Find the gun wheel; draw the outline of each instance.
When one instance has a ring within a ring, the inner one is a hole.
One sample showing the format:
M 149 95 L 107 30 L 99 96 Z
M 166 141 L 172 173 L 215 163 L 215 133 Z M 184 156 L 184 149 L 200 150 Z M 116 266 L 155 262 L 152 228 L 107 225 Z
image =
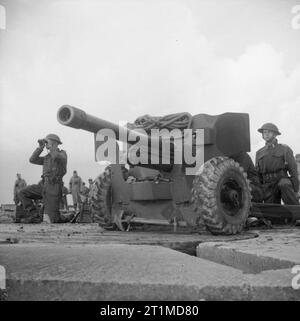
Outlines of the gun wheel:
M 93 222 L 96 222 L 104 228 L 112 225 L 111 209 L 112 207 L 112 195 L 111 172 L 111 167 L 107 166 L 102 174 L 99 175 L 95 180 L 92 186 L 90 193 L 90 208 Z
M 230 235 L 239 233 L 242 231 L 248 217 L 251 203 L 251 188 L 246 174 L 241 166 L 232 159 L 225 157 L 215 157 L 203 164 L 193 181 L 192 196 L 192 201 L 198 212 L 201 219 L 208 230 L 213 234 L 221 234 Z

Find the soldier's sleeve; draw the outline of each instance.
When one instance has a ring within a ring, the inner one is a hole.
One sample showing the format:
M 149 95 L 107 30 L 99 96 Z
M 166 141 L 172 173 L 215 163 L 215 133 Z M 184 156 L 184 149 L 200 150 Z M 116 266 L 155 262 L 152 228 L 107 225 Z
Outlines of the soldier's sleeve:
M 29 160 L 30 163 L 38 165 L 43 165 L 44 159 L 44 157 L 40 157 L 41 152 L 42 154 L 43 148 L 38 147 L 37 149 L 36 147 L 36 149 L 31 156 Z
M 21 184 L 22 188 L 25 188 L 27 185 L 26 181 L 23 179 L 22 182 L 22 186 Z
M 286 155 L 287 169 L 289 172 L 294 189 L 295 192 L 298 192 L 299 188 L 299 182 L 298 177 L 297 164 L 294 157 L 292 149 L 290 147 L 286 146 Z

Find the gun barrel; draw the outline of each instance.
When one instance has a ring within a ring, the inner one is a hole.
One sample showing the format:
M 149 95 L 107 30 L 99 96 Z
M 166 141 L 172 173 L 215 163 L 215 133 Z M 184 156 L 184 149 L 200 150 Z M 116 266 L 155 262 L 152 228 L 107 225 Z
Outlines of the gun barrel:
M 136 143 L 133 141 L 128 141 L 129 133 L 136 134 L 130 137 L 138 137 L 138 139 L 144 141 L 148 148 L 149 152 L 148 156 L 150 161 L 151 155 L 150 153 L 151 149 L 151 140 L 148 135 L 143 134 L 137 131 L 128 129 L 128 128 L 121 126 L 115 124 L 110 122 L 88 114 L 82 110 L 78 108 L 68 105 L 64 105 L 59 108 L 57 114 L 57 118 L 59 122 L 63 125 L 71 127 L 76 129 L 80 129 L 88 131 L 97 134 L 99 130 L 104 129 L 108 129 L 112 130 L 115 134 L 115 138 L 120 141 L 120 140 L 130 145 Z M 149 160 L 149 164 L 145 167 L 160 168 L 163 166 L 169 170 L 173 165 L 151 165 Z M 161 156 L 160 152 L 161 148 L 161 138 L 157 138 L 159 139 L 159 146 L 160 146 L 158 150 L 152 150 L 152 153 Z M 171 146 L 170 162 L 173 163 L 173 146 Z M 98 142 L 95 142 L 95 149 Z
M 110 129 L 114 131 L 117 141 L 121 138 L 127 139 L 128 133 L 129 135 L 130 130 L 125 127 L 121 126 L 88 114 L 84 111 L 78 108 L 68 105 L 64 105 L 59 108 L 57 114 L 57 118 L 59 122 L 63 125 L 68 126 L 73 128 L 85 130 L 96 134 L 99 130 L 104 129 Z

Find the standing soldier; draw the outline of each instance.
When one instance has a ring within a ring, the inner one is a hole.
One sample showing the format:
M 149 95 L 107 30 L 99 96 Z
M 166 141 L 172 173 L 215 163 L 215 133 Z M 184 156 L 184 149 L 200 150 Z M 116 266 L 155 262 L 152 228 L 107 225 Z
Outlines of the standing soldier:
M 258 130 L 261 134 L 266 143 L 264 147 L 257 151 L 256 156 L 256 165 L 260 180 L 263 186 L 264 196 L 264 203 L 275 203 L 280 204 L 282 199 L 285 204 L 292 205 L 297 205 L 298 201 L 296 193 L 298 192 L 299 186 L 297 167 L 291 148 L 286 145 L 279 144 L 276 137 L 281 134 L 278 129 L 277 126 L 271 123 L 266 123 Z
M 88 179 L 89 185 L 88 189 L 89 187 L 88 202 L 90 205 L 90 202 L 93 191 L 94 186 L 93 185 L 93 179 L 91 178 Z
M 81 203 L 80 196 L 80 192 L 82 185 L 82 180 L 78 175 L 77 171 L 75 169 L 73 172 L 73 175 L 70 180 L 69 185 L 69 190 L 72 195 L 73 200 L 73 204 L 75 212 L 79 209 L 80 201 Z
M 17 173 L 16 175 L 17 179 L 15 182 L 14 187 L 14 201 L 15 205 L 18 205 L 20 201 L 18 195 L 21 190 L 27 186 L 27 184 L 25 180 L 21 178 L 21 174 Z
M 80 190 L 81 202 L 83 203 L 87 203 L 89 192 L 90 191 L 88 187 L 85 186 L 85 181 L 84 183 L 83 181 L 82 186 Z
M 88 179 L 89 187 L 88 186 L 89 190 L 91 190 L 93 182 L 93 179 L 91 178 Z
M 37 184 L 28 186 L 19 192 L 19 197 L 27 214 L 26 223 L 37 223 L 41 222 L 41 217 L 32 200 L 43 199 L 44 205 L 44 214 L 48 215 L 51 223 L 60 223 L 66 221 L 60 214 L 59 210 L 62 194 L 62 179 L 67 170 L 67 155 L 65 151 L 58 148 L 58 145 L 62 143 L 59 137 L 54 134 L 50 134 L 44 139 L 38 140 L 39 146 L 34 152 L 30 158 L 31 163 L 43 166 L 42 180 Z M 40 155 L 43 151 L 45 146 L 48 151 L 49 151 L 47 155 L 42 157 Z

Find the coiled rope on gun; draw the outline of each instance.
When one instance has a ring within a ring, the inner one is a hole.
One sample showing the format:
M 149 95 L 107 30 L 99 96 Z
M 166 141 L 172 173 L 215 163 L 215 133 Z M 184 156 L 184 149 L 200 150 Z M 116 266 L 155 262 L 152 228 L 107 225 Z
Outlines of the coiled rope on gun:
M 134 123 L 128 123 L 127 126 L 130 129 L 139 129 L 141 128 L 150 133 L 151 129 L 160 129 L 165 128 L 169 130 L 176 129 L 180 129 L 182 130 L 191 127 L 192 117 L 191 113 L 186 112 L 178 113 L 166 115 L 161 117 L 157 116 L 158 117 L 148 115 L 144 115 L 136 119 Z

